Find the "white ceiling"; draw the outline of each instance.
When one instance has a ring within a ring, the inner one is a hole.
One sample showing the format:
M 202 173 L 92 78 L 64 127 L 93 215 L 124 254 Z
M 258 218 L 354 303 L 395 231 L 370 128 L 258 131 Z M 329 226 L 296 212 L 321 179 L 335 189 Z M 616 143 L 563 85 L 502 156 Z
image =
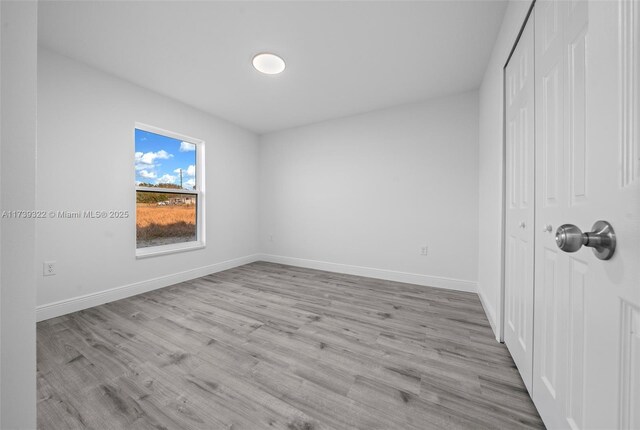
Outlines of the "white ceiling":
M 293 2 L 87 1 L 43 1 L 39 7 L 39 42 L 43 46 L 230 121 L 258 133 L 263 133 L 477 88 L 481 82 L 506 6 L 506 1 L 451 1 L 328 2 Z M 275 52 L 285 59 L 288 68 L 281 75 L 269 76 L 258 73 L 251 65 L 252 55 L 265 51 Z

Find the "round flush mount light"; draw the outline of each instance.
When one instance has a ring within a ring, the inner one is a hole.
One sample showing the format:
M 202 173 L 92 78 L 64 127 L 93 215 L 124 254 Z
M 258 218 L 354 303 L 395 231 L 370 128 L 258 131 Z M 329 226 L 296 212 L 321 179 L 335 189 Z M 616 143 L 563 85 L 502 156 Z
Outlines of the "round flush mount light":
M 253 57 L 252 63 L 255 69 L 264 74 L 273 75 L 281 73 L 285 68 L 285 63 L 283 59 L 277 55 L 270 53 L 259 53 Z

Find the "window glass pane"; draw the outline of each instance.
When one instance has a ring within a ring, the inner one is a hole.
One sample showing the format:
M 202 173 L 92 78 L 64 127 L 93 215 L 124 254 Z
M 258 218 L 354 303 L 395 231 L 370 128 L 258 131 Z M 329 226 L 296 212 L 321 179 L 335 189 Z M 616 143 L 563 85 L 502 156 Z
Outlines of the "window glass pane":
M 196 190 L 196 145 L 194 144 L 138 129 L 135 129 L 135 176 L 136 186 L 172 188 L 191 190 Z
M 191 194 L 136 191 L 136 226 L 137 248 L 141 248 L 185 242 L 196 241 L 197 237 L 196 221 L 197 195 Z

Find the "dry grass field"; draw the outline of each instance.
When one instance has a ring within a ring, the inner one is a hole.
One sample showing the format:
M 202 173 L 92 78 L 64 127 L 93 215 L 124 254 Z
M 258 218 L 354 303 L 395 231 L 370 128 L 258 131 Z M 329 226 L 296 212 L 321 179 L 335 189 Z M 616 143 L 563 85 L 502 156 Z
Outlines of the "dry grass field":
M 143 243 L 159 239 L 163 239 L 176 238 L 175 242 L 179 242 L 192 239 L 195 240 L 196 232 L 196 205 L 176 205 L 160 206 L 156 204 L 137 203 L 136 208 L 137 241 Z

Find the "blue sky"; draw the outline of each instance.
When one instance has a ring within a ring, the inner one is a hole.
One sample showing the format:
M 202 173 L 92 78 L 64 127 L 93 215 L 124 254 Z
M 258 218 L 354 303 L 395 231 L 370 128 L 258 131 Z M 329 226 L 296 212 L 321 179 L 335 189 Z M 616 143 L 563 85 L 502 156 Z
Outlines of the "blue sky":
M 180 185 L 180 178 L 179 169 L 182 169 L 183 189 L 192 189 L 195 185 L 196 146 L 190 143 L 141 130 L 135 129 L 135 175 L 136 185 L 142 182 L 151 184 L 170 183 Z

